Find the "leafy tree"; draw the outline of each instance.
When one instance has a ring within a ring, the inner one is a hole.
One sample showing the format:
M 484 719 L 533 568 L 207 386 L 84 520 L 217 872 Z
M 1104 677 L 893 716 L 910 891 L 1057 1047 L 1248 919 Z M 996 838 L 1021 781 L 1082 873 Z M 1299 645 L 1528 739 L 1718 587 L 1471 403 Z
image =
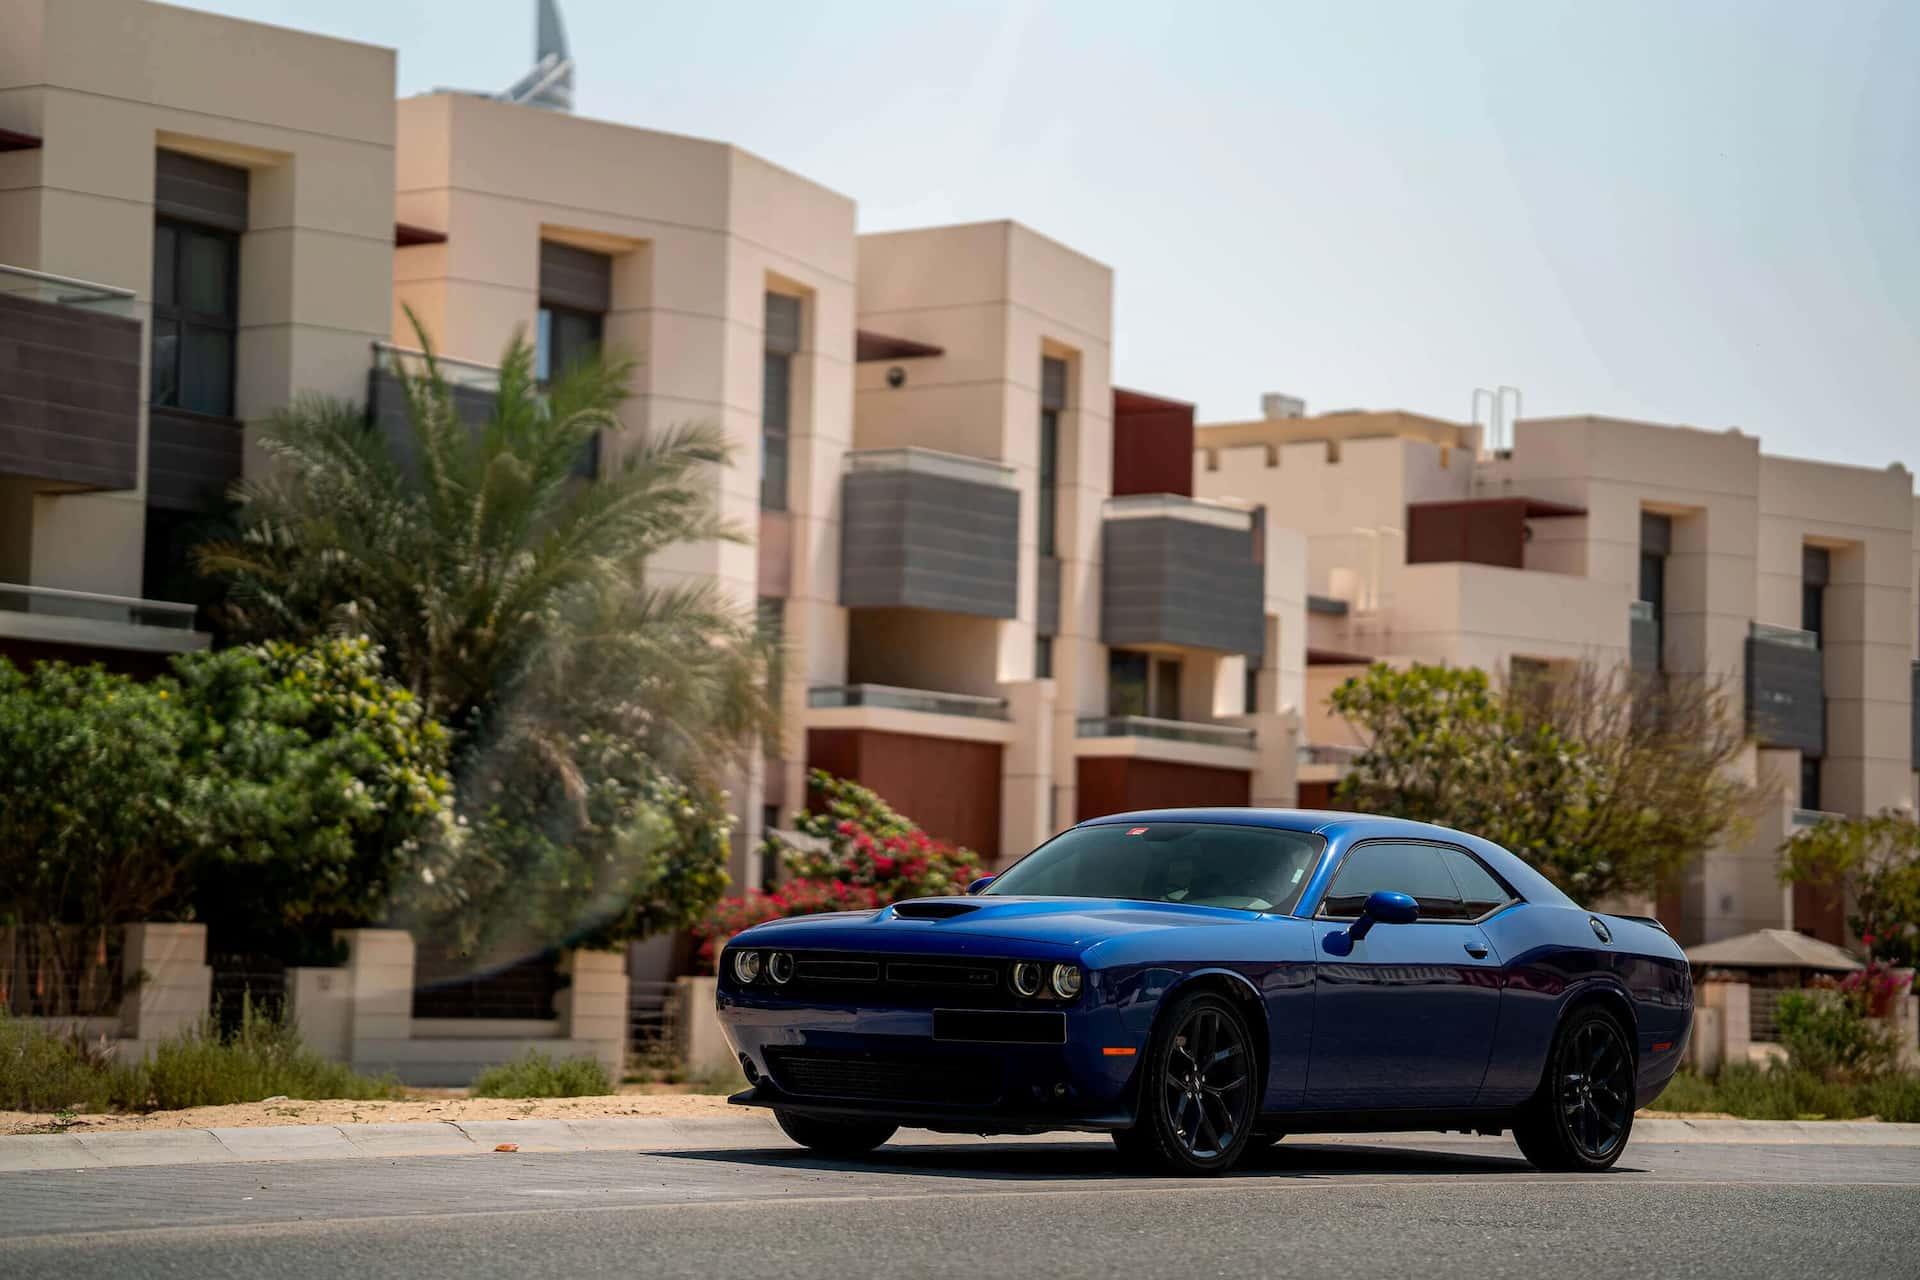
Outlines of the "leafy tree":
M 1848 928 L 1859 937 L 1873 959 L 1896 965 L 1920 964 L 1920 825 L 1910 812 L 1887 810 L 1873 816 L 1853 818 L 1828 817 L 1813 826 L 1796 831 L 1783 846 L 1782 882 L 1805 882 L 1834 890 L 1848 906 Z
M 601 450 L 597 476 L 583 480 L 577 463 L 600 440 L 615 441 L 633 363 L 608 357 L 581 361 L 544 386 L 533 377 L 533 350 L 517 336 L 504 354 L 491 411 L 481 424 L 465 423 L 423 333 L 424 370 L 395 369 L 406 392 L 407 428 L 395 438 L 367 421 L 359 406 L 308 396 L 272 422 L 262 437 L 274 464 L 240 491 L 240 537 L 202 550 L 202 569 L 228 581 L 231 624 L 243 634 L 291 638 L 363 630 L 384 648 L 388 669 L 452 730 L 463 838 L 443 843 L 408 894 L 429 929 L 451 929 L 472 948 L 511 932 L 542 931 L 549 946 L 583 934 L 603 941 L 698 914 L 724 884 L 723 780 L 775 726 L 765 647 L 756 640 L 751 615 L 709 584 L 648 581 L 646 564 L 677 545 L 738 536 L 715 514 L 714 469 L 728 460 L 723 435 L 708 427 L 672 428 Z
M 1336 793 L 1349 807 L 1437 823 L 1473 832 L 1511 849 L 1572 895 L 1589 900 L 1655 891 L 1740 824 L 1755 793 L 1731 771 L 1744 741 L 1717 685 L 1672 677 L 1658 686 L 1583 666 L 1560 677 L 1502 693 L 1479 670 L 1420 665 L 1401 671 L 1378 664 L 1333 692 L 1331 706 L 1359 730 L 1365 746 Z

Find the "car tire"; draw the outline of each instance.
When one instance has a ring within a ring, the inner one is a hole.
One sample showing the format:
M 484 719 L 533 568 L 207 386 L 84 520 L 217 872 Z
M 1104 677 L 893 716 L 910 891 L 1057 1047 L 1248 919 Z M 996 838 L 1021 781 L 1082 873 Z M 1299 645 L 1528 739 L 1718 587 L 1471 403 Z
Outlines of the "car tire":
M 1175 998 L 1158 1020 L 1146 1052 L 1135 1127 L 1112 1135 L 1122 1154 L 1166 1173 L 1213 1176 L 1231 1169 L 1250 1145 L 1261 1093 L 1254 1042 L 1244 1017 L 1230 1001 L 1212 992 L 1199 991 Z
M 1557 1028 L 1538 1090 L 1515 1118 L 1512 1131 L 1523 1155 L 1537 1168 L 1549 1171 L 1597 1171 L 1612 1167 L 1626 1147 L 1633 1123 L 1636 1064 L 1630 1033 L 1614 1015 L 1598 1005 L 1584 1005 L 1570 1012 Z
M 897 1131 L 898 1125 L 886 1122 L 812 1116 L 775 1108 L 774 1118 L 786 1135 L 800 1145 L 826 1156 L 849 1158 L 866 1154 L 888 1141 Z

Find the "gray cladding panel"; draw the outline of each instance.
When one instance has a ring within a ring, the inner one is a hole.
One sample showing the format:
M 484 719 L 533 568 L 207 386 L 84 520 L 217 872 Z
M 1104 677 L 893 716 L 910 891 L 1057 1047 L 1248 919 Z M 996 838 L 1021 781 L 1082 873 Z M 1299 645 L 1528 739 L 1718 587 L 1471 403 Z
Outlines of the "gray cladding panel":
M 1632 670 L 1638 673 L 1652 673 L 1660 670 L 1662 641 L 1660 624 L 1656 619 L 1635 617 L 1630 620 L 1630 653 Z
M 217 501 L 242 474 L 243 427 L 241 422 L 154 406 L 149 409 L 148 506 L 172 510 L 200 511 Z
M 607 255 L 558 243 L 542 241 L 540 245 L 540 271 L 539 290 L 541 301 L 591 312 L 605 312 L 610 308 L 612 259 Z
M 1796 748 L 1814 757 L 1824 753 L 1825 709 L 1821 650 L 1786 644 L 1758 636 L 1749 636 L 1746 647 L 1746 694 L 1749 728 L 1763 746 Z
M 132 489 L 137 483 L 140 386 L 141 326 L 137 320 L 26 298 L 0 295 L 0 473 L 105 489 Z
M 1057 557 L 1041 556 L 1038 560 L 1037 598 L 1035 626 L 1037 634 L 1043 636 L 1057 635 L 1059 631 L 1061 576 L 1061 562 Z
M 159 214 L 232 231 L 246 231 L 248 223 L 249 171 L 184 153 L 162 150 L 156 153 L 155 211 Z
M 841 600 L 845 607 L 913 607 L 1001 618 L 1015 617 L 1017 602 L 1018 537 L 1018 493 L 1010 488 L 916 472 L 854 472 L 844 477 Z
M 1264 646 L 1264 588 L 1262 568 L 1254 559 L 1252 536 L 1245 531 L 1168 517 L 1107 520 L 1103 536 L 1102 640 L 1109 645 L 1164 643 L 1245 654 L 1261 654 Z

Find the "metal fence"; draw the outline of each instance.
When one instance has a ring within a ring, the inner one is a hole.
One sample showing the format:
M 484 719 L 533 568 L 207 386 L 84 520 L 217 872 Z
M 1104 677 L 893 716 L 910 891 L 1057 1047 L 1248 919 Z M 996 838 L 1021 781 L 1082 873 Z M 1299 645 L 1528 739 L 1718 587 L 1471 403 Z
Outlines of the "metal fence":
M 452 1018 L 526 1020 L 554 1020 L 558 1015 L 554 1000 L 562 986 L 556 952 L 547 952 L 514 960 L 492 960 L 463 957 L 441 948 L 422 946 L 417 950 L 412 1017 L 440 1019 Z
M 238 1031 L 247 1015 L 277 1023 L 284 1018 L 286 1010 L 286 976 L 284 962 L 274 957 L 248 954 L 218 953 L 207 957 L 212 973 L 212 1015 L 221 1033 L 229 1037 Z
M 683 1058 L 680 1039 L 678 988 L 674 982 L 634 982 L 629 987 L 629 1059 L 637 1069 L 666 1069 L 680 1063 Z
M 123 992 L 122 950 L 123 930 L 114 926 L 89 935 L 68 927 L 56 929 L 26 927 L 0 930 L 0 1009 L 18 1017 L 110 1017 L 117 1013 Z

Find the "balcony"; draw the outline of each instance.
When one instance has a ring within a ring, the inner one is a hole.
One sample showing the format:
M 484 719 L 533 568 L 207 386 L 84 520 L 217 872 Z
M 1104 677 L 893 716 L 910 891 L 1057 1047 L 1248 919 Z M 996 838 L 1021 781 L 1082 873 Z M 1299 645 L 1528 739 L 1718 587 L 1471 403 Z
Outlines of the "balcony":
M 1264 571 L 1255 554 L 1253 512 L 1219 503 L 1166 494 L 1109 498 L 1104 512 L 1101 639 L 1113 646 L 1169 645 L 1243 654 L 1260 654 L 1264 646 Z
M 0 582 L 0 636 L 17 640 L 156 653 L 186 652 L 207 647 L 210 635 L 194 630 L 195 605 Z
M 915 608 L 994 618 L 1013 618 L 1017 610 L 1019 497 L 1012 468 L 997 462 L 914 447 L 850 452 L 846 455 L 843 489 L 841 604 L 849 608 Z
M 98 490 L 131 489 L 138 484 L 142 324 L 132 313 L 132 291 L 0 264 L 0 475 L 22 477 L 56 486 Z
M 428 352 L 375 340 L 368 389 L 368 419 L 381 428 L 399 457 L 410 462 L 414 448 L 402 375 L 419 378 L 428 372 Z M 434 353 L 431 364 L 449 388 L 456 418 L 477 431 L 493 414 L 499 387 L 499 367 Z M 601 457 L 597 435 L 576 465 L 575 474 L 583 479 L 597 476 Z
M 1828 811 L 1799 808 L 1791 809 L 1789 822 L 1793 832 L 1813 827 L 1826 820 L 1844 820 L 1845 815 Z
M 1083 739 L 1122 738 L 1142 738 L 1251 751 L 1256 743 L 1254 729 L 1239 726 L 1163 719 L 1143 716 L 1082 716 L 1076 720 L 1076 736 Z
M 1825 704 L 1821 653 L 1817 634 L 1802 630 L 1752 622 L 1746 645 L 1745 689 L 1748 727 L 1762 746 L 1797 749 L 1809 754 L 1823 753 L 1825 737 Z
M 807 692 L 809 708 L 879 708 L 1004 721 L 1008 719 L 1007 699 L 992 697 L 906 688 L 881 684 L 857 683 L 848 685 L 814 687 Z

